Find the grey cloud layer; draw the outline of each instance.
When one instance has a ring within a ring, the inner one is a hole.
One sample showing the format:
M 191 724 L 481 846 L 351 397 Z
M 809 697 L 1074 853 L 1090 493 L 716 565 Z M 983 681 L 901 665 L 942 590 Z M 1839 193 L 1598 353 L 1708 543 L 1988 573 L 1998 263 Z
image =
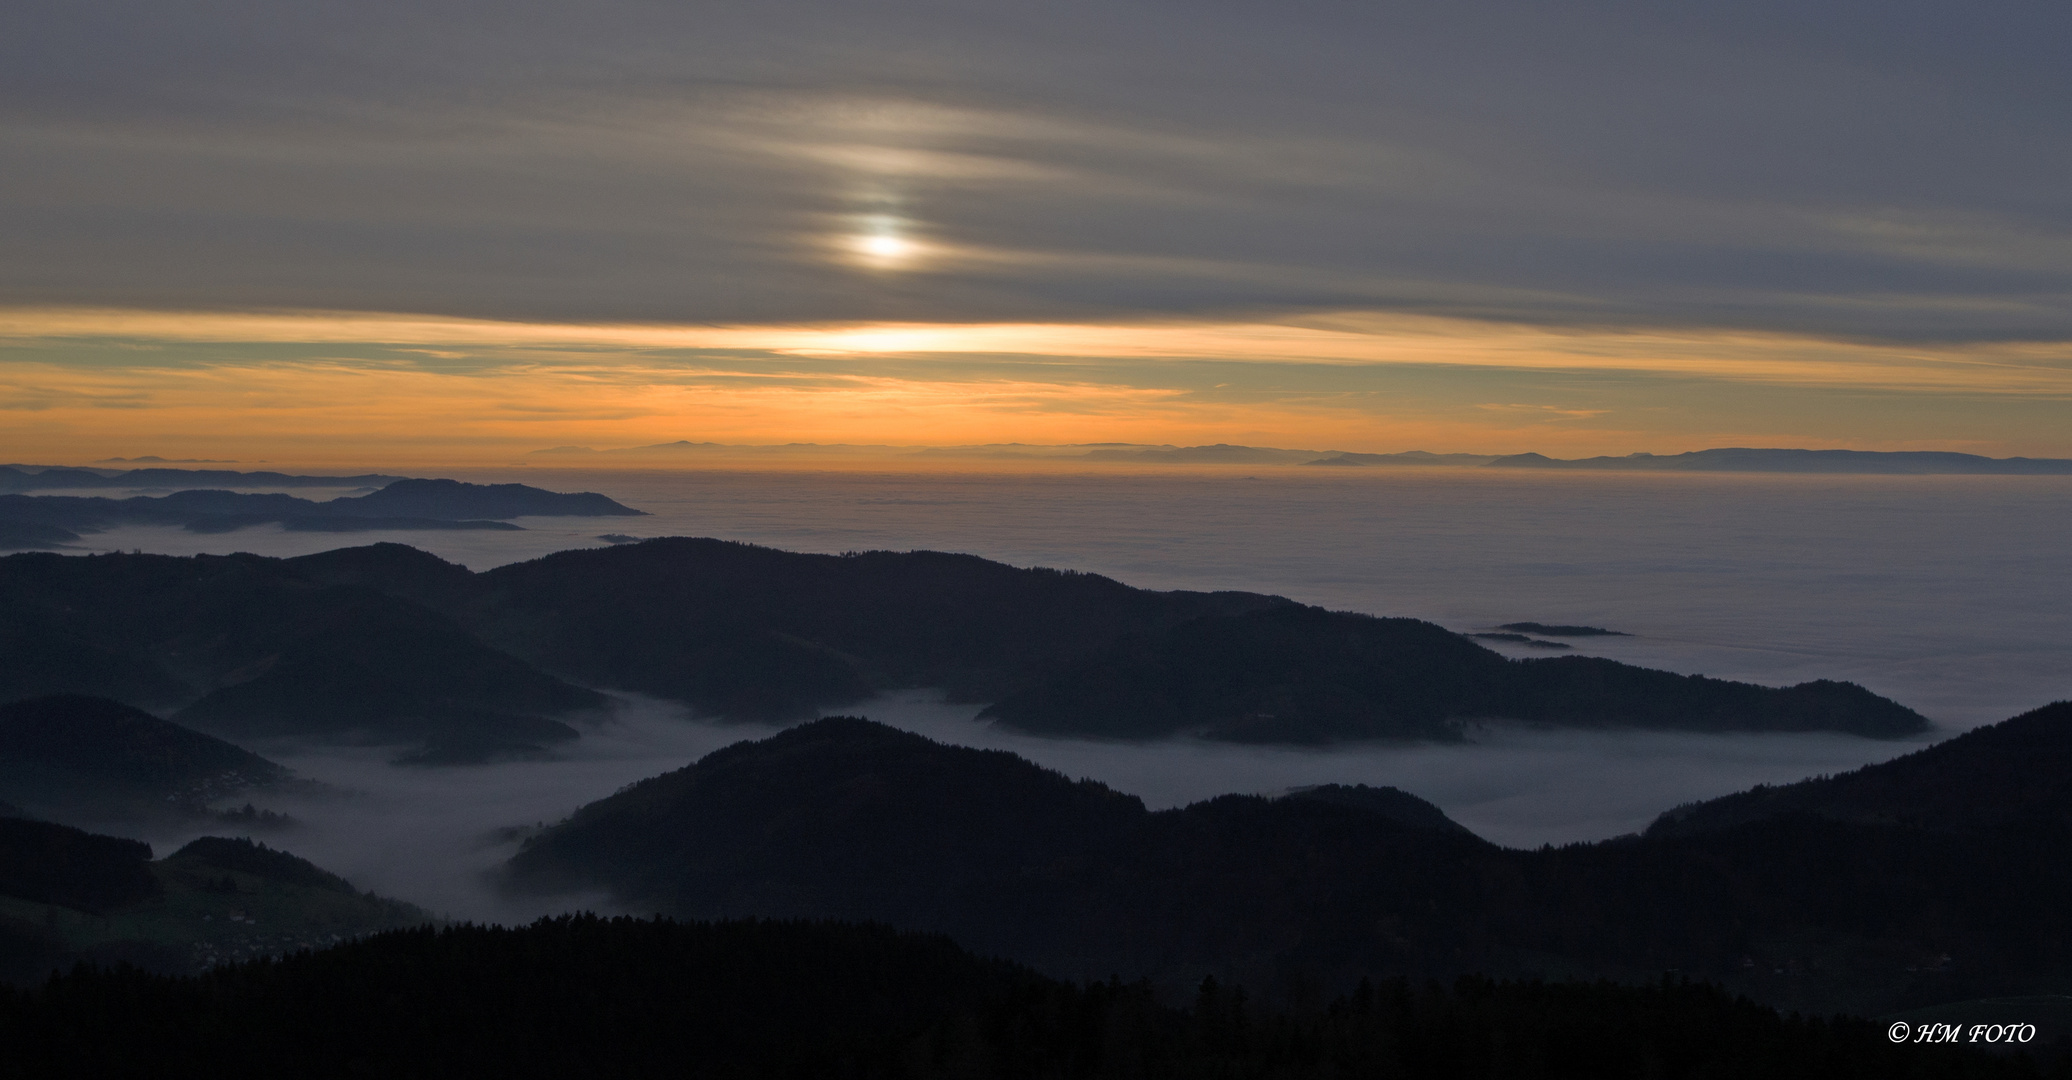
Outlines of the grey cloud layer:
M 2072 24 L 2059 4 L 1656 5 L 907 3 L 869 4 L 221 4 L 13 3 L 0 22 L 0 302 L 356 308 L 535 318 L 694 320 L 1091 318 L 1372 307 L 1551 321 L 1714 324 L 1903 338 L 2066 337 L 2072 319 L 2072 72 L 2057 53 Z M 895 271 L 845 260 L 840 240 L 877 217 L 937 251 Z

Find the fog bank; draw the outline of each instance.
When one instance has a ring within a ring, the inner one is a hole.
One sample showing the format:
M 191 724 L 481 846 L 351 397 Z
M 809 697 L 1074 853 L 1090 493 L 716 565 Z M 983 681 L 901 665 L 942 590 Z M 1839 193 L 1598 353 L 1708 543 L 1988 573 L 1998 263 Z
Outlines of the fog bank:
M 1600 839 L 1639 830 L 1665 808 L 1763 783 L 1785 782 L 1887 759 L 1923 745 L 1824 734 L 1710 735 L 1652 732 L 1573 732 L 1505 725 L 1480 729 L 1468 745 L 1367 744 L 1327 749 L 1268 748 L 1186 740 L 1132 743 L 1029 737 L 974 720 L 978 705 L 946 703 L 929 691 L 882 697 L 846 711 L 947 743 L 1012 752 L 1073 777 L 1092 777 L 1162 810 L 1227 793 L 1276 794 L 1294 787 L 1334 782 L 1394 786 L 1431 801 L 1477 834 L 1505 846 L 1524 847 Z M 254 744 L 259 751 L 336 790 L 336 794 L 256 800 L 297 819 L 299 827 L 257 836 L 344 876 L 356 886 L 419 904 L 439 916 L 508 923 L 575 908 L 611 909 L 604 895 L 506 898 L 493 887 L 491 874 L 533 827 L 554 822 L 625 785 L 676 769 L 732 742 L 767 737 L 775 728 L 691 719 L 675 705 L 625 697 L 616 715 L 549 759 L 437 768 L 392 766 L 398 748 L 320 747 L 284 742 Z M 149 835 L 162 854 L 217 827 Z
M 1152 810 L 1180 806 L 1225 793 L 1276 794 L 1298 786 L 1333 783 L 1393 786 L 1428 800 L 1478 835 L 1504 846 L 1525 847 L 1602 839 L 1643 829 L 1660 812 L 1688 801 L 1715 797 L 1762 783 L 1778 783 L 1847 770 L 1919 749 L 1929 741 L 1884 741 L 1827 733 L 1717 735 L 1646 731 L 1587 732 L 1511 725 L 1481 726 L 1468 744 L 1378 743 L 1310 749 L 1251 746 L 1194 740 L 1124 743 L 1030 737 L 971 719 L 978 707 L 943 703 L 935 694 L 913 693 L 884 697 L 852 712 L 947 743 L 1010 751 L 1074 777 L 1090 777 L 1142 798 Z
M 435 914 L 458 919 L 515 922 L 574 908 L 607 906 L 603 896 L 511 899 L 497 893 L 488 876 L 516 850 L 526 830 L 558 821 L 580 807 L 632 783 L 683 766 L 726 744 L 770 734 L 771 728 L 690 721 L 675 705 L 624 697 L 612 720 L 585 729 L 581 739 L 558 748 L 550 759 L 428 768 L 389 764 L 404 748 L 319 746 L 289 741 L 253 742 L 250 746 L 264 755 L 334 789 L 330 794 L 255 799 L 296 819 L 296 827 L 256 834 L 254 839 L 288 850 L 346 878 L 356 887 L 419 904 Z M 220 826 L 147 836 L 162 856 L 194 836 L 222 833 Z

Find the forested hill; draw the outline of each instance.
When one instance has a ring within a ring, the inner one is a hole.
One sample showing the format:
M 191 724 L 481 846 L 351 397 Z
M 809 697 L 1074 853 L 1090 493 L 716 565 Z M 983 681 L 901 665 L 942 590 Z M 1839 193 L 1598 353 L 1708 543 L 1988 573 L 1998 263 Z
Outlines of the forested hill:
M 1986 833 L 2013 825 L 2049 822 L 2072 829 L 2072 702 L 2058 702 L 1997 724 L 1989 725 L 1905 756 L 1840 775 L 1780 786 L 1767 786 L 1667 811 L 1648 828 L 1649 836 L 1685 835 L 1721 829 L 1748 822 L 1799 815 L 1876 824 L 1904 824 L 1942 832 Z
M 529 841 L 508 867 L 511 888 L 545 892 L 605 889 L 629 909 L 698 918 L 756 916 L 864 918 L 949 934 L 965 945 L 1073 977 L 1137 972 L 1180 983 L 1212 972 L 1279 993 L 1302 985 L 1345 986 L 1365 972 L 1444 977 L 1465 973 L 1647 978 L 1675 969 L 1793 1009 L 1874 1011 L 1991 994 L 2052 992 L 2072 979 L 2072 945 L 2062 915 L 2072 903 L 2072 830 L 2057 818 L 2029 816 L 2018 792 L 2003 793 L 1992 833 L 1954 834 L 1908 823 L 1858 823 L 1792 815 L 1689 836 L 1637 837 L 1537 851 L 1504 850 L 1472 837 L 1408 795 L 1225 796 L 1179 809 L 1148 813 L 1136 800 L 1001 753 L 954 748 L 858 719 L 828 719 L 734 747 L 595 803 Z
M 1570 726 L 1730 730 L 1829 730 L 1884 737 L 1925 731 L 1921 715 L 1852 684 L 1824 681 L 1777 689 L 1655 671 L 1586 656 L 1513 661 L 1429 622 L 1332 612 L 1250 592 L 1155 592 L 1072 571 L 1020 569 L 966 555 L 926 552 L 805 555 L 715 540 L 676 538 L 557 554 L 476 574 L 411 548 L 387 543 L 296 558 L 18 555 L 0 559 L 0 637 L 21 647 L 0 652 L 0 699 L 61 692 L 100 694 L 146 707 L 179 708 L 178 721 L 225 735 L 365 732 L 426 740 L 443 760 L 536 748 L 577 733 L 555 717 L 602 704 L 588 688 L 644 692 L 727 718 L 799 720 L 897 688 L 940 687 L 1007 725 L 1053 734 L 1145 739 L 1185 733 L 1238 741 L 1308 743 L 1377 738 L 1458 739 L 1463 722 L 1500 716 Z
M 288 783 L 290 770 L 234 745 L 105 698 L 61 694 L 0 705 L 0 795 L 42 815 L 69 820 L 134 820 L 165 816 L 202 817 L 212 802 Z
M 63 694 L 100 696 L 173 715 L 179 724 L 230 738 L 284 734 L 424 742 L 431 752 L 459 757 L 530 748 L 576 737 L 576 729 L 550 717 L 603 706 L 602 696 L 566 683 L 488 645 L 448 616 L 372 589 L 321 584 L 278 560 L 245 555 L 178 557 L 117 554 L 79 557 L 29 552 L 0 560 L 0 702 Z
M 153 898 L 163 890 L 146 865 L 153 855 L 149 845 L 134 840 L 98 835 L 64 825 L 18 818 L 0 818 L 0 897 L 99 914 Z M 11 945 L 4 937 L 14 929 L 0 917 L 0 942 Z
M 1895 1045 L 1869 1021 L 1789 1018 L 1706 986 L 1669 982 L 1643 987 L 1462 981 L 1450 987 L 1384 982 L 1293 1011 L 1262 1011 L 1233 989 L 1205 981 L 1182 1007 L 1161 1004 L 1144 985 L 1063 983 L 969 954 L 946 940 L 865 925 L 752 922 L 703 924 L 569 917 L 517 929 L 467 927 L 390 933 L 309 955 L 174 981 L 129 971 L 79 971 L 31 991 L 0 995 L 0 1069 L 41 1077 L 200 1075 L 223 1080 L 286 1077 L 709 1077 L 1002 1080 L 1413 1077 L 1441 1080 L 1762 1077 L 1778 1080 L 2012 1080 L 2039 1075 L 2032 1061 L 1996 1059 L 1967 1047 Z
M 414 906 L 356 891 L 347 881 L 291 854 L 240 838 L 200 837 L 159 861 L 148 844 L 41 821 L 0 818 L 0 986 L 35 984 L 78 963 L 127 964 L 169 973 L 192 973 L 229 960 L 278 955 L 323 946 L 376 931 L 428 923 L 432 917 Z M 14 1047 L 0 1036 L 0 1077 L 5 1077 Z
M 708 539 L 669 538 L 605 549 L 570 551 L 473 575 L 396 544 L 342 550 L 291 560 L 290 570 L 314 580 L 375 588 L 447 611 L 494 645 L 588 686 L 644 691 L 720 715 L 771 720 L 800 719 L 897 687 L 941 687 L 960 700 L 992 703 L 991 717 L 1029 731 L 1109 737 L 1155 737 L 1182 732 L 1249 741 L 1313 743 L 1375 737 L 1455 738 L 1462 718 L 1507 716 L 1558 724 L 1724 730 L 1836 730 L 1886 737 L 1926 730 L 1925 718 L 1849 683 L 1817 682 L 1780 690 L 1652 671 L 1594 658 L 1513 661 L 1432 623 L 1323 611 L 1277 597 L 1235 592 L 1155 592 L 1072 571 L 1018 569 L 972 556 L 926 552 L 807 555 Z

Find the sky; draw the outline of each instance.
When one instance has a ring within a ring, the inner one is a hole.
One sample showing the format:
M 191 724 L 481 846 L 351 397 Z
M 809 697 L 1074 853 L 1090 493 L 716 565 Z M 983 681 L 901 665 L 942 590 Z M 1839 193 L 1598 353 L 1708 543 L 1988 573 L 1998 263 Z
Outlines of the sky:
M 2072 72 L 2072 10 L 2059 3 L 1519 3 L 814 1 L 788 3 L 142 2 L 13 0 L 0 15 L 0 457 L 59 463 L 138 455 L 280 461 L 495 462 L 556 445 L 629 446 L 680 439 L 740 443 L 1225 442 L 1338 450 L 1582 454 L 1772 445 L 2072 456 Z

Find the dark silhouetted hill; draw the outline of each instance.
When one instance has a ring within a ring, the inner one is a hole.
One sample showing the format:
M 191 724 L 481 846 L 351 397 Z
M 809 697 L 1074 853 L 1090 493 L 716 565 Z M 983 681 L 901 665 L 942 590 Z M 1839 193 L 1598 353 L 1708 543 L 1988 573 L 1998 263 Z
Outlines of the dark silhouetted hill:
M 1500 625 L 1499 629 L 1524 633 L 1536 633 L 1545 636 L 1568 637 L 1616 636 L 1632 636 L 1623 632 L 1588 626 L 1561 624 L 1552 625 L 1533 622 L 1515 622 Z
M 1400 824 L 1447 832 L 1468 833 L 1467 829 L 1447 816 L 1433 804 L 1394 787 L 1373 787 L 1366 785 L 1325 784 L 1295 789 L 1282 797 L 1289 799 L 1315 801 L 1371 813 Z
M 958 931 L 965 924 L 940 925 L 952 913 L 978 908 L 1020 909 L 1030 898 L 1013 886 L 1088 844 L 1108 841 L 1145 817 L 1143 803 L 1090 781 L 1076 782 L 1005 752 L 955 748 L 859 719 L 829 718 L 713 753 L 692 766 L 642 782 L 580 811 L 569 822 L 534 841 L 514 864 L 517 879 L 533 890 L 581 887 L 637 867 L 640 878 L 625 899 L 697 916 L 881 918 L 886 911 L 903 911 L 906 925 Z
M 1820 679 L 1779 689 L 1640 668 L 1597 657 L 1566 656 L 1518 661 L 1491 715 L 1570 727 L 1641 727 L 1714 732 L 1742 730 L 1787 731 L 1834 730 L 1875 737 L 1894 737 L 1927 731 L 1930 725 L 1918 713 L 1851 683 Z
M 1146 738 L 1192 731 L 1235 741 L 1311 742 L 1384 737 L 1457 738 L 1456 719 L 1491 713 L 1497 703 L 1493 692 L 1514 665 L 1491 651 L 1427 622 L 1341 614 L 1291 603 L 1260 610 L 1190 619 L 1160 634 L 1133 635 L 1046 674 L 1040 681 L 993 704 L 982 715 L 1022 729 L 1050 734 Z
M 0 625 L 31 646 L 20 653 L 0 652 L 0 687 L 20 696 L 58 692 L 97 693 L 154 709 L 179 705 L 178 722 L 225 735 L 306 735 L 425 743 L 463 757 L 507 749 L 524 752 L 575 733 L 552 716 L 603 706 L 603 697 L 555 678 L 485 644 L 447 615 L 373 589 L 313 582 L 280 560 L 248 556 L 182 558 L 119 554 L 76 557 L 29 553 L 0 559 Z
M 494 644 L 584 682 L 673 698 L 705 712 L 748 719 L 797 719 L 895 687 L 936 685 L 965 700 L 990 700 L 1047 668 L 1128 630 L 1163 628 L 1198 614 L 1288 604 L 1284 599 L 1237 593 L 1160 593 L 1138 590 L 1096 575 L 1041 569 L 1019 569 L 971 556 L 930 552 L 805 555 L 716 540 L 669 538 L 607 548 L 563 552 L 477 574 L 477 598 L 464 606 L 462 617 Z
M 167 868 L 201 874 L 221 871 L 245 874 L 278 884 L 359 895 L 348 881 L 288 852 L 273 849 L 249 839 L 206 836 L 193 840 L 165 859 Z
M 31 984 L 78 963 L 125 964 L 175 975 L 203 971 L 224 962 L 275 956 L 335 944 L 373 932 L 431 922 L 430 916 L 414 906 L 355 891 L 348 882 L 296 856 L 245 840 L 203 836 L 155 863 L 149 845 L 44 822 L 0 819 L 0 1000 L 8 983 Z M 0 1071 L 10 1062 L 0 1036 Z
M 0 466 L 0 491 L 16 491 L 66 487 L 78 487 L 83 488 L 107 486 L 108 472 L 73 468 L 14 465 Z
M 53 905 L 97 914 L 150 899 L 161 892 L 160 884 L 148 869 L 153 852 L 147 843 L 89 833 L 69 826 L 19 818 L 0 818 L 0 896 L 40 904 Z
M 363 733 L 377 740 L 424 738 L 436 743 L 476 743 L 485 735 L 504 739 L 513 749 L 577 737 L 575 730 L 547 716 L 603 706 L 602 697 L 534 670 L 522 661 L 484 646 L 445 616 L 377 594 L 363 593 L 321 605 L 311 604 L 293 634 L 271 643 L 273 651 L 175 715 L 182 723 L 244 736 Z
M 477 594 L 476 575 L 460 564 L 449 563 L 435 555 L 404 544 L 389 542 L 337 549 L 286 560 L 286 569 L 297 577 L 330 586 L 346 586 L 381 592 L 437 610 L 465 607 Z
M 63 694 L 0 705 L 0 792 L 43 815 L 63 820 L 133 818 L 206 814 L 209 802 L 280 785 L 290 778 L 289 770 L 231 744 L 109 699 Z
M 1511 715 L 1548 722 L 1762 730 L 1824 727 L 1883 737 L 1926 730 L 1926 719 L 1869 693 L 1773 689 L 1669 675 L 1605 661 L 1548 670 L 1509 660 L 1430 623 L 1329 612 L 1254 593 L 1147 592 L 1090 574 L 1010 567 L 973 557 L 929 552 L 803 555 L 714 540 L 667 539 L 564 553 L 479 574 L 475 600 L 441 600 L 492 643 L 580 681 L 677 699 L 709 713 L 765 720 L 796 719 L 898 687 L 941 686 L 958 699 L 993 702 L 986 715 L 1027 731 L 1144 739 L 1189 731 L 1244 741 L 1313 743 L 1360 738 L 1455 738 L 1458 720 Z M 432 600 L 408 569 L 404 588 Z
M 1902 825 L 1938 832 L 1979 834 L 2043 823 L 2072 829 L 2072 702 L 2059 702 L 2000 723 L 1977 729 L 1908 755 L 1843 774 L 1778 786 L 1767 786 L 1667 811 L 1648 828 L 1649 836 L 1689 835 L 1720 830 L 1749 822 L 1795 816 L 1880 825 Z
M 508 863 L 508 885 L 522 891 L 609 891 L 621 905 L 685 917 L 754 916 L 863 918 L 949 934 L 969 947 L 1022 960 L 1059 975 L 1145 974 L 1169 985 L 1212 974 L 1295 995 L 1301 986 L 1347 986 L 1363 972 L 1437 978 L 1472 973 L 1646 980 L 1672 969 L 1790 1008 L 1880 1010 L 2001 993 L 2043 993 L 2072 979 L 2072 942 L 2061 916 L 2072 895 L 2072 830 L 2014 798 L 1991 835 L 1793 815 L 1686 836 L 1637 837 L 1537 851 L 1502 850 L 1452 826 L 1436 808 L 1352 788 L 1277 799 L 1232 795 L 1157 813 L 1097 785 L 1072 781 L 1010 755 L 948 747 L 863 721 L 839 718 L 730 748 L 593 804 L 535 837 Z
M 370 494 L 318 502 L 284 494 L 205 489 L 179 491 L 161 496 L 108 497 L 0 494 L 0 541 L 16 533 L 27 539 L 20 547 L 51 547 L 74 530 L 94 531 L 121 524 L 177 525 L 199 533 L 224 533 L 258 524 L 277 523 L 292 531 L 348 532 L 381 529 L 519 529 L 502 519 L 521 516 L 638 516 L 643 514 L 596 493 L 558 493 L 520 484 L 480 485 L 442 479 L 399 479 Z
M 598 493 L 557 493 L 521 484 L 478 485 L 447 479 L 403 479 L 364 496 L 340 498 L 321 505 L 334 514 L 380 517 L 462 518 L 500 519 L 523 516 L 644 516 L 644 512 L 625 506 Z
M 1369 738 L 1457 739 L 1461 720 L 1498 717 L 1582 727 L 1655 727 L 1686 730 L 1838 730 L 1873 736 L 1897 736 L 1927 729 L 1920 715 L 1852 684 L 1817 682 L 1781 689 L 1643 669 L 1600 658 L 1507 659 L 1439 626 L 1416 620 L 1378 618 L 1287 604 L 1237 615 L 1196 617 L 1160 635 L 1129 638 L 1044 676 L 1032 686 L 1001 699 L 982 714 L 1022 729 L 1044 733 L 1138 738 L 1188 732 L 1237 741 L 1318 743 Z
M 1463 635 L 1478 640 L 1490 640 L 1506 642 L 1510 644 L 1550 650 L 1566 650 L 1573 647 L 1565 643 L 1535 639 L 1521 633 L 1495 632 L 1476 632 Z
M 98 643 L 76 614 L 32 602 L 14 603 L 20 592 L 10 592 L 0 583 L 0 702 L 56 694 L 104 695 L 136 705 L 157 708 L 175 704 L 191 694 L 188 686 L 143 649 Z M 0 561 L 0 579 L 6 576 L 7 564 Z
M 991 703 L 987 716 L 1028 731 L 1133 739 L 1189 733 L 1242 741 L 1295 743 L 1384 738 L 1458 739 L 1462 722 L 1507 717 L 1548 723 L 1717 730 L 1833 730 L 1888 737 L 1927 729 L 1920 715 L 1848 684 L 1820 683 L 1777 689 L 1651 671 L 1606 660 L 1513 661 L 1431 623 L 1324 611 L 1263 594 L 1142 591 L 1096 575 L 1006 566 L 975 557 L 929 552 L 805 555 L 715 540 L 673 538 L 558 554 L 475 574 L 395 544 L 297 558 L 101 556 L 58 563 L 36 554 L 0 560 L 0 627 L 10 618 L 63 655 L 57 665 L 0 662 L 0 684 L 26 692 L 91 691 L 153 706 L 180 701 L 182 723 L 234 732 L 450 732 L 434 759 L 475 754 L 486 738 L 522 752 L 567 732 L 535 721 L 602 700 L 563 682 L 656 695 L 714 716 L 761 721 L 797 720 L 901 688 L 943 688 L 956 700 Z M 111 686 L 94 686 L 92 673 L 106 669 Z
M 49 524 L 29 521 L 0 520 L 0 551 L 31 550 L 42 550 L 62 547 L 79 539 L 79 535 L 68 529 Z

